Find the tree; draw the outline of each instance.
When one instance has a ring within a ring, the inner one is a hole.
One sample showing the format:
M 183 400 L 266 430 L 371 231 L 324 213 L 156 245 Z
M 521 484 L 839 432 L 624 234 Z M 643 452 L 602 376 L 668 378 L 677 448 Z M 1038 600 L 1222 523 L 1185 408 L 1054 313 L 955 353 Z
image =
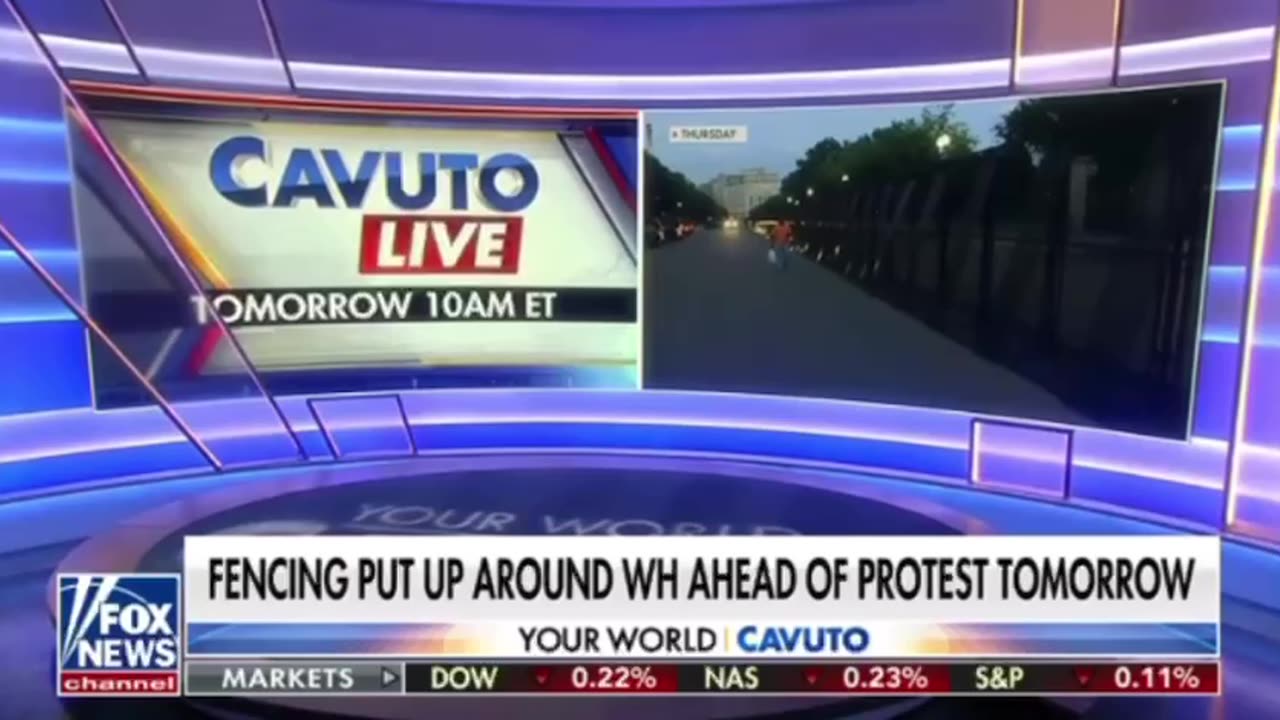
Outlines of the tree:
M 1110 160 L 1116 168 L 1139 169 L 1149 151 L 1149 142 L 1153 128 L 1176 127 L 1185 118 L 1193 126 L 1204 127 L 1200 119 L 1217 110 L 1218 94 L 1213 86 L 1205 86 L 1202 93 L 1186 88 L 1175 88 L 1121 94 L 1102 104 L 1093 96 L 1067 96 L 1024 100 L 1008 113 L 995 131 L 1005 143 L 1022 147 L 1034 157 L 1039 157 L 1051 151 Z
M 709 219 L 723 218 L 727 213 L 711 197 L 682 174 L 667 167 L 651 153 L 645 152 L 645 194 L 646 212 L 651 216 L 666 216 L 689 221 L 704 222 Z
M 796 162 L 796 168 L 782 180 L 779 202 L 769 206 L 784 213 L 802 209 L 805 214 L 825 215 L 840 210 L 847 199 L 847 189 L 868 182 L 883 182 L 911 176 L 929 168 L 942 159 L 970 154 L 977 146 L 976 138 L 968 126 L 955 120 L 953 106 L 945 105 L 934 108 L 925 108 L 919 117 L 895 121 L 851 141 L 841 141 L 826 137 L 811 147 Z M 786 202 L 791 197 L 798 205 Z
M 1165 162 L 1174 153 L 1204 155 L 1203 161 L 1211 163 L 1217 123 L 1204 121 L 1220 113 L 1218 88 L 1208 85 L 1198 88 L 1173 88 L 1117 94 L 1100 103 L 1096 96 L 1065 96 L 1023 100 L 1006 115 L 995 131 L 1008 148 L 1027 154 L 1037 165 L 1047 156 L 1062 164 L 1074 158 L 1090 158 L 1097 172 L 1092 182 L 1091 214 L 1107 222 L 1121 222 L 1136 205 L 1132 194 L 1139 180 L 1149 173 L 1153 163 Z
M 796 214 L 796 206 L 788 202 L 786 197 L 779 195 L 774 195 L 752 209 L 749 214 L 750 220 L 771 219 L 784 219 L 793 218 Z

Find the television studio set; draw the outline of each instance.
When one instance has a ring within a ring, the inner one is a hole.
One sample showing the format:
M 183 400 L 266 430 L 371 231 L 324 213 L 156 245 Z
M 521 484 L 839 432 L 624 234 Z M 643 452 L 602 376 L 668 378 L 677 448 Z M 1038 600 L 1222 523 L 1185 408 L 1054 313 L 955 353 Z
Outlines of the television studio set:
M 0 719 L 631 720 L 1262 720 L 1280 701 L 1280 1 L 1253 0 L 0 0 Z

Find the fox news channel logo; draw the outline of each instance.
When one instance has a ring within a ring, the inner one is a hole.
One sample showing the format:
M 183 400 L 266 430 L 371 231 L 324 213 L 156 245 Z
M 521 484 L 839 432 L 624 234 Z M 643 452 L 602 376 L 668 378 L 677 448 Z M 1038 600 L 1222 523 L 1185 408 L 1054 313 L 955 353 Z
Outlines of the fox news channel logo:
M 62 697 L 157 696 L 180 695 L 180 580 L 177 574 L 59 574 L 58 578 L 57 617 L 58 694 Z

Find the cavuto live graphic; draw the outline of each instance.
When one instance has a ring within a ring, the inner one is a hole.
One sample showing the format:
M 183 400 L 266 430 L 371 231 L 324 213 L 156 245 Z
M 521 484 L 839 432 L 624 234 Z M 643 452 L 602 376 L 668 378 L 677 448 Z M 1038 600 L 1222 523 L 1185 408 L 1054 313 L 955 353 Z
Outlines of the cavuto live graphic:
M 57 694 L 62 697 L 174 696 L 181 694 L 181 629 L 180 580 L 177 574 L 60 574 L 57 578 Z
M 408 125 L 281 121 L 173 123 L 108 117 L 103 126 L 164 214 L 171 235 L 206 287 L 205 295 L 175 299 L 193 325 L 213 325 L 214 313 L 231 329 L 257 327 L 264 331 L 236 333 L 251 362 L 263 370 L 395 366 L 612 368 L 635 365 L 637 353 L 637 222 L 626 147 L 635 148 L 634 125 L 610 126 L 630 134 L 631 145 L 605 142 L 599 133 L 563 125 Z M 118 317 L 156 317 L 156 297 L 112 291 Z M 225 343 L 211 349 L 201 342 L 201 372 L 231 371 L 239 365 Z M 122 305 L 137 301 L 136 313 Z
M 266 167 L 269 149 L 264 137 L 236 136 L 219 143 L 210 156 L 210 179 L 221 196 L 239 207 L 289 209 L 308 202 L 319 208 L 342 208 L 363 212 L 376 176 L 381 175 L 384 196 L 399 214 L 364 214 L 361 225 L 359 273 L 364 274 L 411 273 L 517 273 L 519 268 L 522 218 L 519 214 L 529 208 L 538 196 L 540 179 L 537 168 L 528 158 L 516 152 L 500 152 L 486 156 L 473 152 L 418 152 L 413 161 L 413 190 L 408 190 L 405 153 L 364 149 L 357 157 L 344 156 L 338 149 L 297 147 L 290 151 L 275 185 L 247 183 L 238 170 L 250 161 Z M 449 213 L 418 214 L 440 205 L 442 176 L 447 176 L 450 190 L 446 201 Z M 470 215 L 473 189 L 482 208 L 498 215 Z M 499 182 L 504 173 L 509 173 L 507 183 Z

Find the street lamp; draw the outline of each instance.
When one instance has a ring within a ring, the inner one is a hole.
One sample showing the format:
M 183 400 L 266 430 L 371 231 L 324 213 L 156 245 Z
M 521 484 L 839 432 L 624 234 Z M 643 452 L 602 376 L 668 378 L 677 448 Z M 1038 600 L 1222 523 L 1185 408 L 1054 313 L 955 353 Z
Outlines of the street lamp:
M 946 133 L 941 133 L 936 139 L 935 143 L 937 148 L 940 153 L 945 151 L 952 144 L 952 139 L 950 135 Z
M 814 188 L 810 187 L 806 189 L 806 195 L 811 198 L 814 194 Z
M 850 181 L 849 180 L 849 175 L 846 173 L 841 175 L 841 181 L 842 183 Z

